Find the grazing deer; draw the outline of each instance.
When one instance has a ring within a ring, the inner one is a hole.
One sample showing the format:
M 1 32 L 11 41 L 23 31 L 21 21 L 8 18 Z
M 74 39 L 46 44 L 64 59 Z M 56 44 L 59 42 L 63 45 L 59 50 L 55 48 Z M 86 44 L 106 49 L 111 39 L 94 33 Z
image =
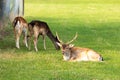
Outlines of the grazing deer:
M 34 35 L 34 39 L 33 42 L 34 42 L 34 48 L 35 48 L 35 51 L 38 51 L 38 48 L 37 48 L 37 41 L 38 41 L 38 37 L 39 37 L 39 35 L 42 35 L 42 37 L 44 42 L 44 49 L 46 49 L 45 37 L 47 35 L 53 43 L 56 49 L 60 49 L 60 47 L 57 44 L 56 42 L 59 42 L 59 40 L 57 39 L 57 37 L 55 37 L 52 33 L 50 29 L 46 22 L 43 22 L 38 20 L 34 20 L 32 21 L 28 24 L 29 36 L 31 39 L 32 35 Z M 29 45 L 29 50 L 31 45 Z M 30 40 L 32 40 L 30 39 Z M 31 42 L 31 41 L 30 41 Z
M 69 43 L 73 42 L 77 37 L 77 33 L 75 36 L 72 40 L 66 43 L 63 43 L 59 38 L 57 34 L 56 34 L 58 38 L 59 42 L 56 43 L 60 46 L 60 47 L 62 51 L 63 57 L 64 60 L 67 61 L 102 61 L 103 59 L 100 54 L 99 54 L 93 50 L 92 49 L 77 47 L 73 47 L 75 46 Z
M 28 47 L 27 40 L 27 35 L 28 25 L 26 20 L 22 17 L 15 17 L 14 21 L 12 23 L 14 31 L 16 43 L 16 47 L 19 49 L 20 48 L 19 43 L 20 37 L 22 33 L 24 37 L 24 40 L 23 41 L 26 46 L 27 47 Z

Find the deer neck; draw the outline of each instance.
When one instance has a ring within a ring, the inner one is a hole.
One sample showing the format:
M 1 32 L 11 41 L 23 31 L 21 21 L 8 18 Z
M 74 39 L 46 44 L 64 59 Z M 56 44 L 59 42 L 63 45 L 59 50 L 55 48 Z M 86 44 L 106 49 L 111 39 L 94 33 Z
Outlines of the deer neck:
M 50 39 L 54 45 L 56 49 L 60 49 L 60 47 L 55 43 L 57 42 L 56 38 L 52 33 L 50 30 L 47 32 L 47 35 Z

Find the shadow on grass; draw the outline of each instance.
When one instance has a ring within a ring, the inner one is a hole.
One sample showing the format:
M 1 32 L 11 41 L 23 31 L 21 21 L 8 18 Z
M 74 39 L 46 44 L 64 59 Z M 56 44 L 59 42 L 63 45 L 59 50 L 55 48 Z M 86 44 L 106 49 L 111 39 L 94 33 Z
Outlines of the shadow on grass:
M 97 23 L 99 22 L 86 23 L 86 22 L 79 19 L 66 19 L 62 18 L 56 19 L 57 18 L 52 18 L 36 17 L 28 16 L 24 18 L 29 22 L 32 20 L 39 20 L 47 22 L 50 28 L 54 35 L 55 35 L 55 32 L 58 32 L 59 35 L 62 40 L 66 42 L 67 41 L 69 41 L 73 37 L 76 32 L 78 32 L 78 36 L 77 40 L 73 42 L 74 44 L 75 42 L 76 46 L 86 47 L 94 49 L 100 51 L 105 49 L 112 50 L 120 51 L 120 38 L 119 33 L 120 35 L 120 30 L 119 26 L 120 26 L 119 22 L 105 22 Z M 7 49 L 11 49 L 15 48 L 15 43 L 13 31 L 12 27 L 5 30 L 8 31 L 9 31 L 9 35 L 5 36 L 4 39 L 0 40 L 0 49 L 5 51 Z M 48 39 L 46 44 L 48 48 L 48 50 L 50 50 L 54 49 L 53 44 Z M 23 51 L 28 51 L 22 42 L 22 38 L 20 44 L 22 48 L 19 50 L 18 51 L 22 50 Z M 41 44 L 37 46 L 43 47 L 43 43 L 41 41 L 41 43 L 39 42 L 38 44 Z M 31 49 L 34 50 L 34 48 Z M 42 48 L 41 48 L 42 50 L 44 49 Z M 41 38 L 40 40 L 42 40 Z

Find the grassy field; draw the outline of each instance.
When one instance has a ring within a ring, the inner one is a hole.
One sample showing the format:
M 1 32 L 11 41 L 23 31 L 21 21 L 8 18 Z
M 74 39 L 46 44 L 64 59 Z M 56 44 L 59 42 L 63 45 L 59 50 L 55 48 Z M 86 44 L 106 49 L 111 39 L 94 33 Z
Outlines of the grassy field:
M 57 31 L 62 41 L 66 42 L 72 39 L 76 32 L 78 33 L 78 38 L 72 43 L 76 45 L 76 46 L 87 47 L 93 49 L 98 52 L 103 56 L 104 60 L 104 62 L 67 62 L 63 61 L 61 51 L 56 51 L 52 43 L 48 37 L 47 40 L 46 45 L 48 50 L 44 50 L 43 46 L 43 42 L 41 36 L 39 39 L 38 47 L 39 51 L 35 53 L 33 46 L 31 51 L 27 50 L 23 44 L 22 43 L 22 38 L 21 41 L 21 49 L 16 49 L 15 46 L 13 31 L 11 33 L 12 27 L 13 26 L 9 26 L 6 30 L 6 32 L 9 32 L 9 35 L 7 36 L 2 40 L 0 40 L 0 80 L 118 80 L 120 79 L 119 74 L 120 76 L 120 38 L 120 0 L 67 0 L 25 0 L 25 19 L 29 22 L 34 19 L 45 21 L 47 22 L 51 30 L 54 34 L 54 36 Z

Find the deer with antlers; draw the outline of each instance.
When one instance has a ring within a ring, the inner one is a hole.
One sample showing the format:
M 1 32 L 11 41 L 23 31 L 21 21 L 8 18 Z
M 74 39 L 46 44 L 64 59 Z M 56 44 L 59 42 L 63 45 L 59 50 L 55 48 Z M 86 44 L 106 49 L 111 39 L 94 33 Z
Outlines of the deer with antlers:
M 56 42 L 59 42 L 58 38 L 54 36 L 46 22 L 41 21 L 37 20 L 35 20 L 31 21 L 28 25 L 29 34 L 28 39 L 30 44 L 32 35 L 34 36 L 34 41 L 33 39 L 35 51 L 38 51 L 37 44 L 39 35 L 41 35 L 43 39 L 44 45 L 44 49 L 46 50 L 45 36 L 47 35 L 50 39 L 54 45 L 57 50 L 61 49 L 60 48 L 57 44 Z M 30 46 L 29 44 L 29 50 L 30 48 L 31 44 Z
M 93 50 L 92 49 L 77 47 L 73 47 L 75 46 L 69 43 L 73 42 L 77 37 L 77 33 L 75 36 L 72 40 L 66 43 L 63 43 L 59 38 L 58 34 L 56 34 L 58 38 L 59 42 L 56 43 L 60 46 L 60 47 L 62 51 L 63 57 L 64 60 L 67 61 L 74 61 L 72 62 L 79 61 L 103 61 L 103 60 L 102 56 Z
M 20 37 L 23 33 L 24 39 L 23 41 L 26 46 L 27 47 L 28 47 L 27 40 L 27 35 L 28 25 L 26 20 L 22 17 L 18 16 L 17 18 L 16 16 L 12 23 L 14 31 L 15 36 L 16 46 L 18 49 L 20 48 L 19 43 Z

